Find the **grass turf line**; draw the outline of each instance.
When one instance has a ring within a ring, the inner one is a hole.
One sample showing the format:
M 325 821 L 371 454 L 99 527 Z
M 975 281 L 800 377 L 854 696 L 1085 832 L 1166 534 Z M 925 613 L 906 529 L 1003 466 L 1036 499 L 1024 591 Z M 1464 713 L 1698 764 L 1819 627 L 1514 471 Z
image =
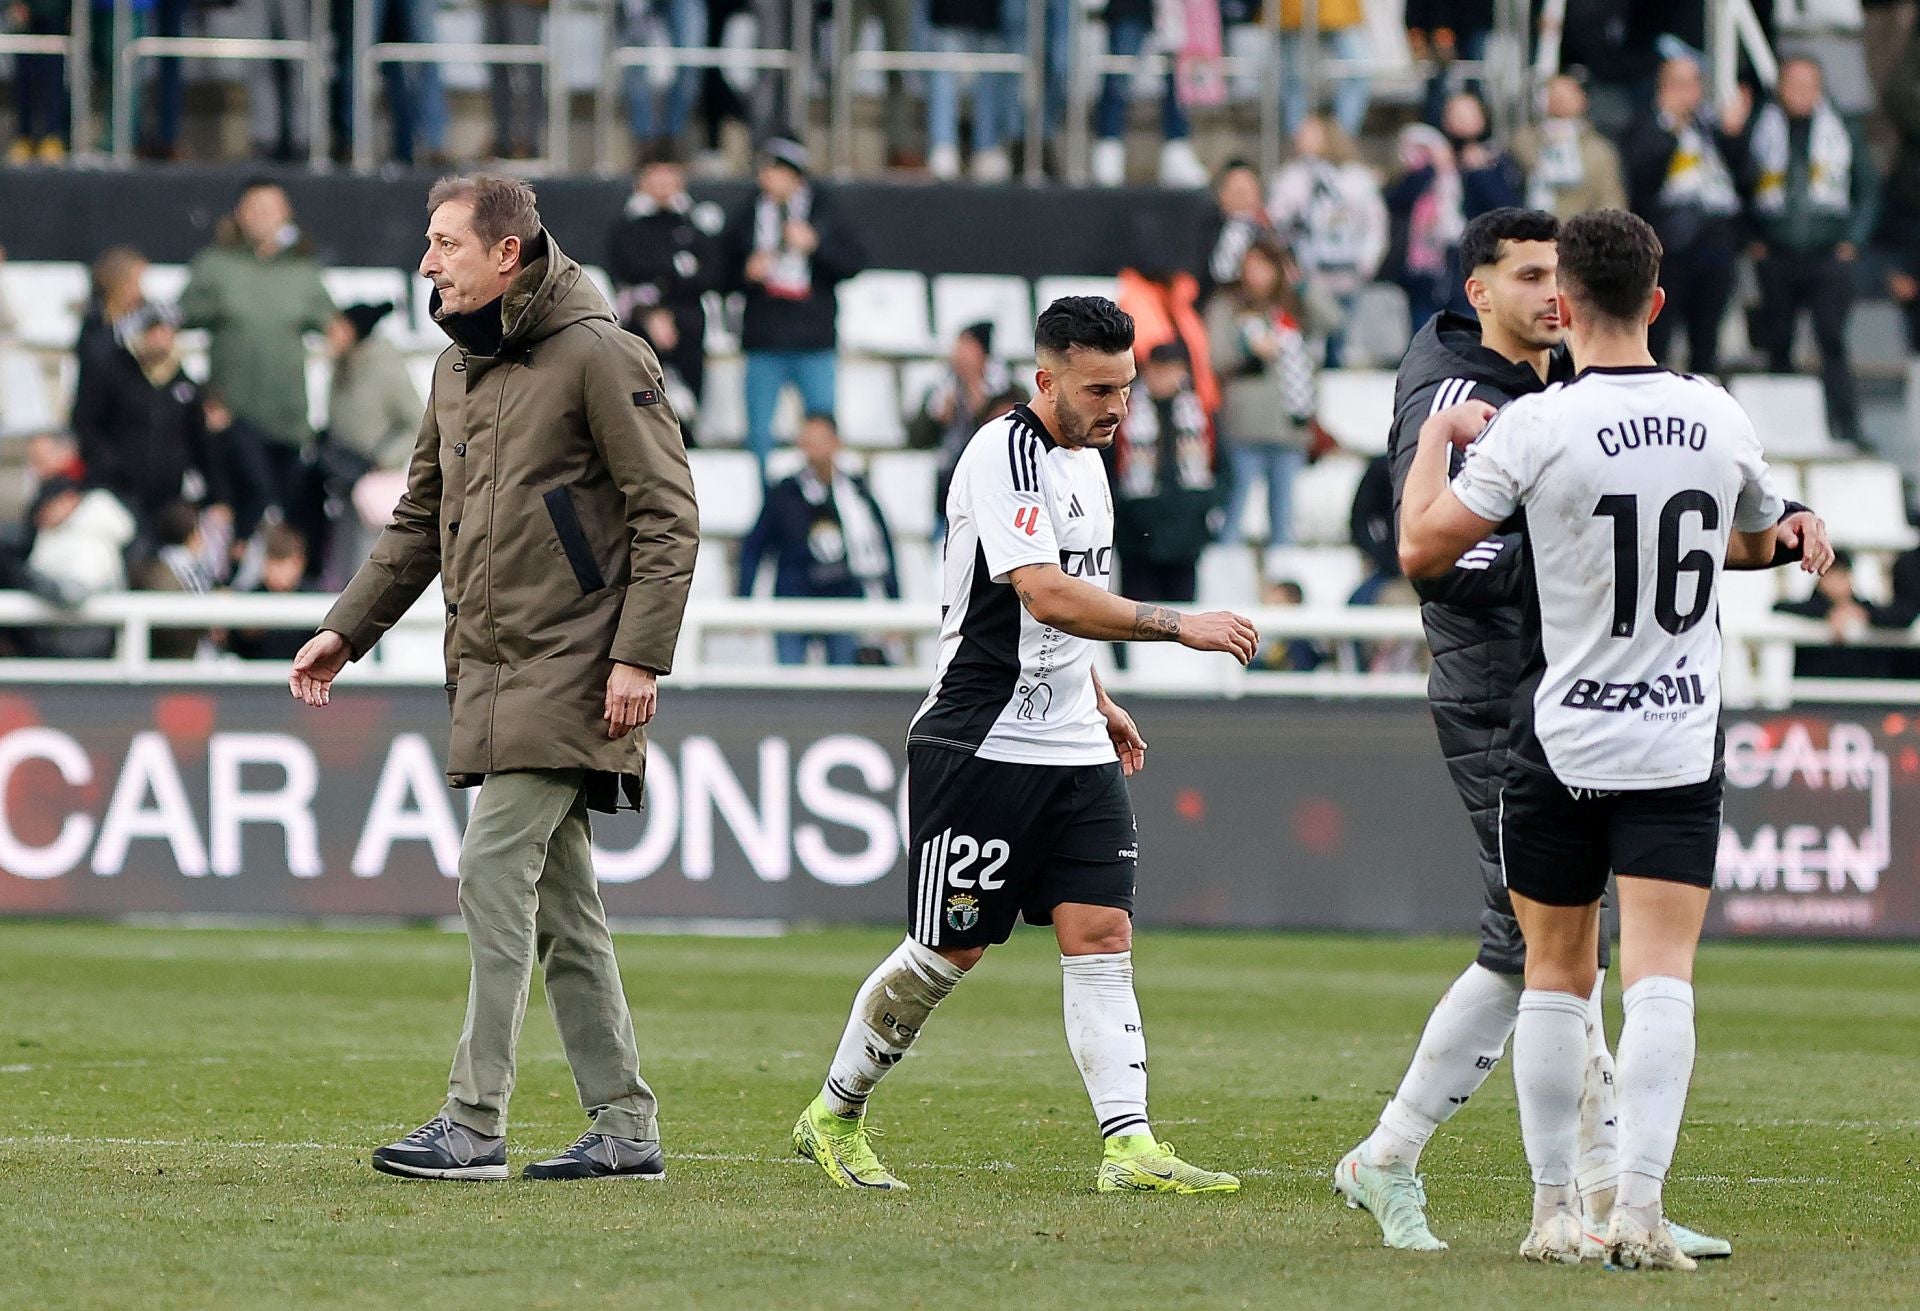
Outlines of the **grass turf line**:
M 1094 1196 L 1098 1152 L 1088 1105 L 1060 1033 L 1058 964 L 1049 934 L 1023 930 L 956 993 L 874 1101 L 883 1157 L 915 1187 L 906 1198 L 842 1194 L 789 1152 L 788 1126 L 817 1088 L 855 987 L 898 934 L 839 930 L 757 941 L 638 937 L 619 944 L 648 1076 L 661 1097 L 671 1179 L 665 1186 L 407 1183 L 372 1174 L 366 1153 L 433 1113 L 464 1004 L 464 939 L 428 932 L 201 931 L 0 923 L 0 1308 L 235 1308 L 954 1307 L 1509 1307 L 1672 1306 L 1912 1307 L 1920 1298 L 1920 1107 L 1910 1091 L 1920 1039 L 1920 950 L 1710 946 L 1700 963 L 1700 1062 L 1669 1200 L 1677 1217 L 1735 1240 L 1738 1256 L 1686 1278 L 1521 1266 L 1529 1190 L 1504 1068 L 1426 1153 L 1432 1225 L 1454 1250 L 1434 1257 L 1382 1251 L 1372 1222 L 1333 1203 L 1324 1174 L 1367 1129 L 1400 1074 L 1431 1003 L 1472 954 L 1464 940 L 1151 933 L 1137 949 L 1157 1129 L 1194 1161 L 1246 1177 L 1237 1198 Z M 537 988 L 523 1041 L 511 1143 L 515 1167 L 571 1141 L 583 1122 Z

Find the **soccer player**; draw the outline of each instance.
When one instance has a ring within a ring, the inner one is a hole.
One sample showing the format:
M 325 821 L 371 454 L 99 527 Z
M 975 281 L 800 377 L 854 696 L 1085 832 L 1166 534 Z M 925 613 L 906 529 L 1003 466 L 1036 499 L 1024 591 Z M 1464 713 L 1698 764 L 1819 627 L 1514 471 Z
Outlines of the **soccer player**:
M 1623 1268 L 1695 1269 L 1661 1217 L 1661 1188 L 1675 1148 L 1694 1057 L 1693 959 L 1713 880 L 1721 817 L 1723 772 L 1718 731 L 1722 645 L 1714 590 L 1724 567 L 1765 568 L 1779 561 L 1783 510 L 1750 419 L 1717 385 L 1656 367 L 1647 346 L 1647 324 L 1661 307 L 1659 243 L 1645 221 L 1616 210 L 1573 217 L 1558 235 L 1560 318 L 1581 368 L 1573 382 L 1513 402 L 1487 427 L 1493 408 L 1477 401 L 1443 408 L 1423 424 L 1402 504 L 1400 556 L 1409 577 L 1435 577 L 1515 515 L 1523 516 L 1524 671 L 1515 698 L 1497 831 L 1502 872 L 1528 950 L 1513 1046 L 1523 1137 L 1535 1184 L 1533 1225 L 1519 1252 L 1529 1260 L 1574 1264 L 1584 1257 L 1577 1164 L 1602 896 L 1610 870 L 1617 876 L 1625 1014 L 1618 1061 L 1619 1175 L 1604 1242 L 1607 1260 Z M 1824 571 L 1831 550 L 1808 540 L 1802 567 Z M 1449 486 L 1451 451 L 1471 444 L 1464 468 Z
M 864 1115 L 870 1095 L 989 946 L 1008 940 L 1017 917 L 1053 926 L 1061 951 L 1066 1034 L 1105 1141 L 1098 1191 L 1236 1192 L 1237 1177 L 1194 1167 L 1154 1138 L 1147 1115 L 1146 1051 L 1131 962 L 1131 912 L 1138 855 L 1136 825 L 1123 777 L 1144 766 L 1146 745 L 1130 716 L 1107 696 L 1093 667 L 1097 642 L 1168 641 L 1249 661 L 1259 646 L 1253 624 L 1230 612 L 1190 614 L 1124 599 L 1108 591 L 1115 515 L 1100 451 L 1113 442 L 1135 376 L 1133 319 L 1102 297 L 1068 297 L 1056 301 L 1037 319 L 1037 397 L 977 431 L 957 463 L 948 498 L 942 629 L 934 684 L 908 732 L 909 887 L 907 937 L 862 984 L 821 1092 L 793 1127 L 793 1145 L 840 1188 L 904 1189 L 871 1150 Z

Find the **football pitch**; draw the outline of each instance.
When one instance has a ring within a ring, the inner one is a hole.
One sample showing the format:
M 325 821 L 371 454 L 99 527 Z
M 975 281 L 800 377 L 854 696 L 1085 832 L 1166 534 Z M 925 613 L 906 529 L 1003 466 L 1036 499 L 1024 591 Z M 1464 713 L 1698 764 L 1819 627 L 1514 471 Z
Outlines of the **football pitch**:
M 619 944 L 648 1076 L 661 1097 L 670 1176 L 665 1184 L 427 1184 L 376 1176 L 367 1153 L 432 1114 L 465 1002 L 465 939 L 439 931 L 194 930 L 11 922 L 0 930 L 0 1309 L 329 1308 L 977 1307 L 1590 1308 L 1596 1305 L 1913 1308 L 1920 1296 L 1920 949 L 1712 945 L 1700 962 L 1700 1064 L 1668 1200 L 1675 1216 L 1736 1242 L 1736 1257 L 1685 1276 L 1523 1266 L 1515 1256 L 1531 1198 L 1506 1069 L 1440 1134 L 1424 1159 L 1433 1226 L 1453 1250 L 1428 1256 L 1383 1251 L 1371 1221 L 1332 1202 L 1326 1171 L 1372 1124 L 1434 999 L 1471 954 L 1466 941 L 1146 932 L 1137 950 L 1157 1130 L 1194 1161 L 1243 1174 L 1237 1197 L 1097 1196 L 1090 1191 L 1098 1152 L 1084 1093 L 1061 1036 L 1058 965 L 1049 934 L 1024 929 L 962 986 L 874 1100 L 882 1156 L 914 1187 L 908 1195 L 846 1195 L 790 1153 L 788 1127 L 817 1088 L 855 986 L 899 934 L 877 930 L 806 932 L 766 941 L 624 936 Z M 525 1027 L 510 1143 L 514 1166 L 567 1144 L 584 1125 L 538 990 Z

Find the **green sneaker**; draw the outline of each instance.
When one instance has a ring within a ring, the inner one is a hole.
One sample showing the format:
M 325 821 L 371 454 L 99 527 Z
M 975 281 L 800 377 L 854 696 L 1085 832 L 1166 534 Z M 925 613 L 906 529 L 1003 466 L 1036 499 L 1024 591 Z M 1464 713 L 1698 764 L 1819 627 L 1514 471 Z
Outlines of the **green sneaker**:
M 1233 1174 L 1200 1169 L 1178 1158 L 1170 1144 L 1156 1141 L 1148 1134 L 1117 1136 L 1106 1141 L 1104 1158 L 1097 1174 L 1096 1192 L 1167 1192 L 1179 1194 L 1231 1193 L 1239 1191 L 1240 1181 Z
M 860 1188 L 887 1191 L 908 1191 L 908 1185 L 893 1175 L 876 1157 L 868 1140 L 879 1133 L 864 1126 L 864 1118 L 849 1120 L 834 1114 L 817 1096 L 799 1118 L 792 1132 L 792 1142 L 799 1155 L 818 1164 L 831 1182 L 843 1189 Z
M 1448 1245 L 1431 1234 L 1424 1212 L 1426 1197 L 1422 1181 L 1405 1165 L 1382 1168 L 1367 1164 L 1362 1158 L 1362 1147 L 1356 1147 L 1339 1162 L 1332 1179 L 1336 1193 L 1344 1198 L 1350 1208 L 1366 1209 L 1380 1226 L 1385 1247 L 1416 1251 L 1445 1251 Z

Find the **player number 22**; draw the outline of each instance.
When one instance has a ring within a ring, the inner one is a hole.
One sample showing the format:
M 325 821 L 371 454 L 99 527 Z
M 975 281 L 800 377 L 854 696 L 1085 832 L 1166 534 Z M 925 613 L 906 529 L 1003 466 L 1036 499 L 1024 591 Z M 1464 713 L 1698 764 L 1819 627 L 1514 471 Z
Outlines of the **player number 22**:
M 1701 531 L 1712 532 L 1719 526 L 1719 504 L 1704 490 L 1692 489 L 1676 492 L 1660 511 L 1656 565 L 1655 617 L 1662 630 L 1678 636 L 1698 624 L 1711 608 L 1716 562 L 1711 552 L 1697 547 L 1682 554 L 1680 548 L 1681 523 L 1687 515 L 1698 515 Z M 1601 496 L 1593 516 L 1613 519 L 1614 599 L 1611 633 L 1614 638 L 1632 638 L 1637 628 L 1639 599 L 1639 497 L 1622 493 Z M 1683 613 L 1678 606 L 1679 577 L 1689 573 L 1695 578 L 1690 607 Z
M 948 887 L 965 889 L 976 887 L 989 892 L 1003 886 L 1005 880 L 994 877 L 1010 857 L 1010 846 L 1005 840 L 996 838 L 981 843 L 969 835 L 961 834 L 953 837 L 945 874 Z M 980 859 L 988 862 L 975 877 L 967 877 L 967 871 Z

